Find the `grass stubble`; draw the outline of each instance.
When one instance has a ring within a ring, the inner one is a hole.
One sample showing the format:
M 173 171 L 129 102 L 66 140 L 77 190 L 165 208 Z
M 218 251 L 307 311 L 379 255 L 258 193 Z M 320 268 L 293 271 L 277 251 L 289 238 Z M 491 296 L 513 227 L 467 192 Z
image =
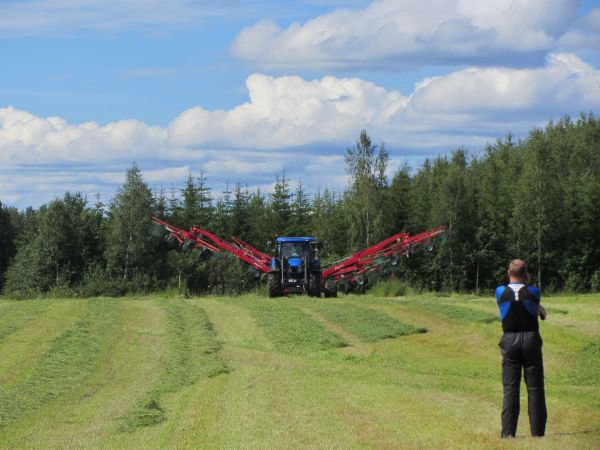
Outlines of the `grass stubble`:
M 58 336 L 67 329 L 73 326 L 85 306 L 85 302 L 74 300 L 53 302 L 33 318 L 25 320 L 9 334 L 0 340 L 0 389 L 5 389 L 11 384 L 19 381 L 30 376 L 40 359 L 48 350 Z M 0 322 L 4 319 L 0 309 Z
M 25 302 L 17 301 L 4 302 L 4 305 L 0 311 L 0 342 L 6 337 L 24 327 L 32 320 L 45 311 L 51 304 L 49 300 L 32 299 Z
M 345 347 L 349 345 L 347 341 L 324 327 L 314 319 L 291 303 L 281 299 L 274 300 L 261 298 L 249 299 L 240 299 L 237 303 L 249 310 L 254 319 L 273 343 L 277 350 L 288 353 L 310 354 Z
M 529 438 L 524 385 L 521 393 L 522 410 L 517 439 L 509 442 L 498 439 L 502 390 L 497 342 L 501 332 L 491 299 L 457 296 L 442 299 L 424 295 L 382 299 L 366 295 L 317 300 L 304 297 L 270 300 L 254 296 L 184 300 L 173 298 L 128 299 L 88 301 L 77 319 L 40 355 L 38 364 L 26 376 L 0 388 L 0 447 L 90 448 L 562 448 L 597 448 L 600 441 L 600 387 L 599 359 L 600 295 L 576 300 L 558 297 L 544 299 L 553 315 L 542 325 L 549 413 L 548 434 L 543 440 Z M 138 333 L 132 333 L 131 324 L 118 325 L 123 305 L 154 306 L 145 312 L 159 316 Z M 12 317 L 12 334 L 32 323 L 26 313 L 22 323 Z M 115 356 L 102 349 L 103 341 L 119 341 Z M 50 407 L 69 412 L 70 425 L 62 415 L 44 415 Z M 344 349 L 357 343 L 369 351 L 350 355 Z M 125 360 L 128 348 L 145 359 L 131 357 L 131 368 Z M 402 334 L 402 329 L 412 331 L 426 326 L 428 333 Z M 313 312 L 335 326 L 329 328 L 309 313 Z M 145 378 L 136 377 L 126 371 L 143 370 Z M 107 409 L 107 413 L 95 412 L 94 407 Z M 127 393 L 128 381 L 136 395 Z M 67 430 L 78 436 L 66 437 Z M 30 307 L 26 300 L 18 306 Z
M 363 342 L 373 342 L 383 339 L 389 339 L 419 333 L 427 333 L 426 328 L 414 326 L 414 325 L 402 322 L 383 313 L 349 303 L 324 301 L 312 303 L 310 307 L 313 308 L 321 314 L 328 320 L 339 325 L 357 337 Z

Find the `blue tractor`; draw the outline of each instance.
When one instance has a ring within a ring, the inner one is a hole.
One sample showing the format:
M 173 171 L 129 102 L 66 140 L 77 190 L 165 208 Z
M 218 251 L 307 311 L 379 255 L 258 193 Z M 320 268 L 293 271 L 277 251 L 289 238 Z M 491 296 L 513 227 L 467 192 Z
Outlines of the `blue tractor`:
M 275 255 L 271 261 L 271 268 L 268 274 L 268 295 L 272 298 L 291 293 L 306 293 L 314 297 L 320 297 L 322 279 L 321 266 L 318 255 L 321 245 L 314 237 L 277 237 L 274 241 L 269 243 L 270 247 L 274 247 Z

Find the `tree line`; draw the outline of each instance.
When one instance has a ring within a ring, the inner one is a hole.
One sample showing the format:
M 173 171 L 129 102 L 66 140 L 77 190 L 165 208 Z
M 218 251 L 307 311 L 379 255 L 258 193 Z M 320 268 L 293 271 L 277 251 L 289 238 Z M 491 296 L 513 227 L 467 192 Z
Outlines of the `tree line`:
M 401 263 L 395 275 L 419 290 L 487 292 L 504 281 L 507 261 L 517 256 L 527 261 L 535 283 L 547 292 L 566 290 L 574 292 L 600 291 L 600 121 L 590 113 L 573 120 L 567 117 L 532 130 L 525 139 L 515 141 L 510 134 L 472 155 L 459 147 L 449 155 L 427 160 L 414 171 L 404 163 L 390 178 L 386 175 L 390 156 L 384 144 L 376 145 L 364 129 L 353 146 L 345 150 L 345 164 L 351 181 L 343 192 L 327 189 L 311 194 L 300 180 L 293 189 L 285 171 L 277 175 L 272 192 L 250 191 L 243 182 L 229 183 L 221 193 L 212 192 L 204 173 L 190 174 L 180 190 L 151 190 L 137 165 L 128 169 L 125 181 L 108 204 L 90 202 L 79 193 L 67 193 L 36 209 L 20 211 L 0 203 L 0 287 L 4 294 L 24 297 L 41 294 L 72 295 L 119 295 L 135 292 L 149 292 L 171 287 L 196 294 L 244 292 L 261 286 L 254 271 L 228 255 L 216 255 L 207 259 L 201 251 L 183 252 L 153 235 L 149 218 L 152 213 L 184 229 L 196 224 L 224 238 L 235 235 L 261 249 L 276 235 L 312 235 L 324 242 L 322 260 L 331 262 L 401 231 L 417 233 L 438 225 L 448 225 L 446 236 L 433 254 L 415 254 Z

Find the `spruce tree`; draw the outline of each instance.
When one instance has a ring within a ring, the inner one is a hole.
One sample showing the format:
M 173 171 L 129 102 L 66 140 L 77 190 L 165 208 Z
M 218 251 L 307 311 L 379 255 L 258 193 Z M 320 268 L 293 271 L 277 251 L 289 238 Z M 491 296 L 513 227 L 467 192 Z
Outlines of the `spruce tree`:
M 154 211 L 153 199 L 151 190 L 143 179 L 140 169 L 135 164 L 126 172 L 126 181 L 118 190 L 110 206 L 107 227 L 107 244 L 105 255 L 110 272 L 125 279 L 131 279 L 133 275 L 153 273 L 157 263 L 156 258 L 156 253 L 158 246 L 157 240 L 148 232 L 151 215 Z
M 288 230 L 290 226 L 291 212 L 291 208 L 290 201 L 291 197 L 288 180 L 284 171 L 282 174 L 277 176 L 273 191 L 270 195 L 269 209 L 271 218 L 270 220 L 272 233 L 278 236 L 282 236 L 288 234 Z
M 305 236 L 311 234 L 311 226 L 310 222 L 311 208 L 309 197 L 304 188 L 301 179 L 299 179 L 298 183 L 291 206 L 291 212 L 289 232 L 291 235 L 300 236 Z

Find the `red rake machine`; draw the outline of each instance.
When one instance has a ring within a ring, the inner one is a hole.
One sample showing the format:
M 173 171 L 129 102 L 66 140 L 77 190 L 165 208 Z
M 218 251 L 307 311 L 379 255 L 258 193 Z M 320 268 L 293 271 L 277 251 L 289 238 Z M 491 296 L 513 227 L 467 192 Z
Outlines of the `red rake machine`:
M 183 251 L 197 250 L 207 256 L 213 253 L 229 253 L 267 275 L 269 298 L 292 293 L 305 293 L 318 298 L 323 292 L 326 297 L 336 297 L 338 289 L 345 292 L 362 290 L 374 275 L 385 275 L 398 264 L 400 258 L 422 249 L 433 252 L 434 240 L 446 231 L 446 226 L 434 228 L 414 236 L 402 232 L 337 262 L 321 267 L 318 255 L 321 245 L 314 237 L 278 237 L 269 245 L 274 252 L 273 256 L 264 253 L 247 243 L 236 237 L 232 237 L 230 243 L 211 233 L 196 226 L 187 231 L 174 226 L 157 217 L 151 216 L 152 221 L 161 231 L 161 236 L 169 242 L 176 242 Z
M 370 247 L 341 260 L 333 263 L 323 268 L 322 274 L 325 296 L 336 296 L 339 289 L 344 292 L 353 291 L 360 291 L 368 284 L 369 278 L 374 278 L 374 275 L 387 276 L 392 268 L 397 266 L 401 257 L 408 257 L 413 253 L 423 249 L 432 252 L 434 248 L 434 240 L 446 231 L 447 226 L 440 226 L 411 237 L 408 233 L 401 232 Z

